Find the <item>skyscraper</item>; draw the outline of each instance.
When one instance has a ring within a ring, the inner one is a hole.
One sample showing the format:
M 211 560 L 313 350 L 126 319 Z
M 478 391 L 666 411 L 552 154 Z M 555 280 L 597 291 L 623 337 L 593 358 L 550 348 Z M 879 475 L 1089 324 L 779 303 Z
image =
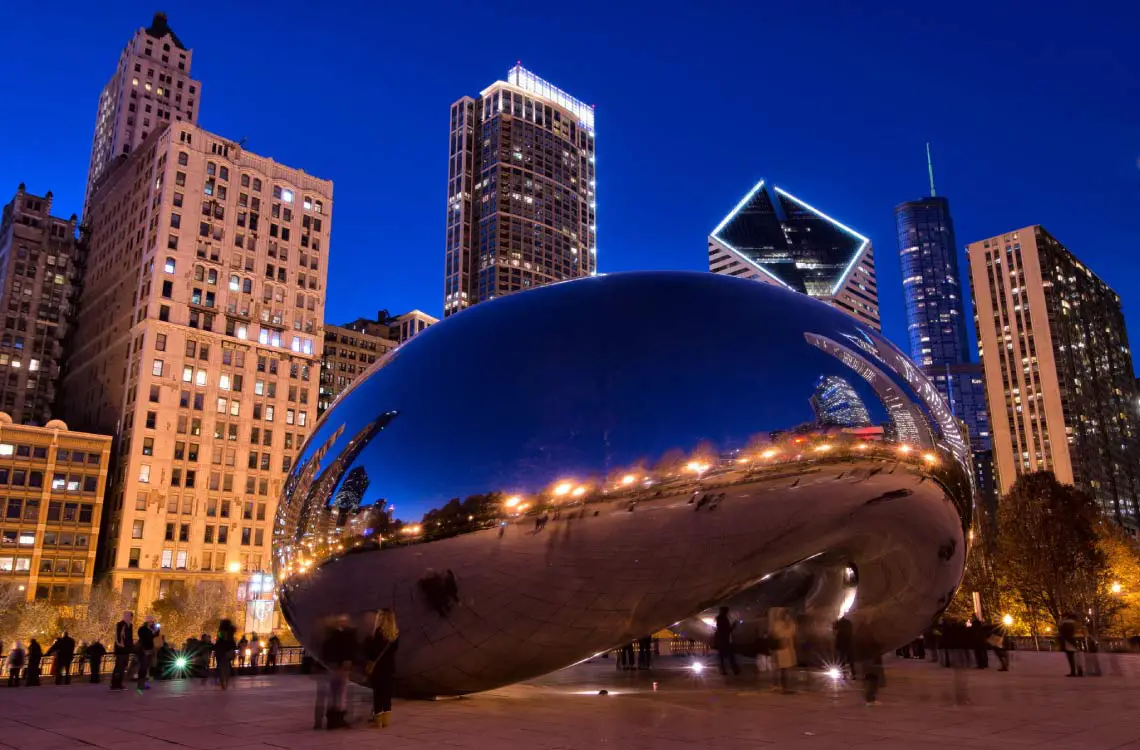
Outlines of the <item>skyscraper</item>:
M 1073 483 L 1093 495 L 1106 513 L 1123 523 L 1136 527 L 1140 464 L 1139 427 L 1135 408 L 1135 376 L 1120 300 L 1114 291 L 1041 226 L 1030 226 L 969 244 L 968 252 L 979 344 L 992 423 L 995 469 L 1002 493 L 1008 491 L 1020 474 L 1048 469 L 1063 483 Z
M 444 304 L 445 317 L 477 303 L 520 290 L 594 274 L 597 266 L 594 118 L 593 109 L 517 64 L 506 77 L 483 90 L 478 98 L 463 97 L 451 106 Z
M 107 171 L 92 199 L 90 249 L 77 333 L 65 382 L 66 416 L 77 428 L 116 433 L 116 457 L 102 558 L 112 582 L 145 606 L 175 589 L 225 585 L 239 573 L 267 570 L 275 506 L 285 477 L 316 420 L 333 184 L 249 152 L 241 146 L 186 122 L 165 125 Z
M 201 84 L 190 77 L 192 51 L 188 49 L 170 27 L 164 13 L 155 13 L 151 26 L 138 29 L 121 53 L 116 70 L 100 95 L 98 107 L 84 202 L 83 221 L 87 222 L 91 198 L 96 182 L 115 158 L 128 154 L 162 125 L 180 121 L 196 123 L 199 106 Z
M 708 237 L 709 271 L 779 285 L 824 301 L 852 315 L 876 330 L 881 329 L 873 253 L 869 239 L 778 187 L 769 190 L 762 179 L 716 227 Z
M 900 204 L 895 209 L 895 216 L 911 357 L 923 370 L 946 400 L 956 418 L 966 425 L 978 479 L 977 485 L 983 496 L 992 501 L 993 482 L 986 467 L 992 466 L 990 429 L 982 367 L 971 360 L 966 327 L 966 311 L 958 260 L 958 250 L 948 200 L 936 195 L 928 148 L 927 153 L 930 178 L 930 196 Z
M 72 327 L 83 259 L 77 236 L 77 218 L 73 215 L 68 219 L 52 216 L 52 192 L 39 196 L 29 194 L 22 183 L 11 202 L 4 207 L 0 227 L 0 308 L 6 316 L 0 342 L 0 409 L 9 414 L 16 423 L 43 425 L 54 417 L 63 363 L 63 345 Z

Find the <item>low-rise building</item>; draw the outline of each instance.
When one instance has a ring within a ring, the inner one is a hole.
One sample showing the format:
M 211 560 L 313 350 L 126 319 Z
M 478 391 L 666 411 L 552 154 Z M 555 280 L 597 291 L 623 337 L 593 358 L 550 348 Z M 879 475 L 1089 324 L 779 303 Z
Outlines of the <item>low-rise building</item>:
M 0 588 L 15 587 L 31 599 L 63 604 L 85 601 L 92 583 L 112 439 L 109 435 L 72 432 L 61 420 L 52 420 L 42 427 L 15 424 L 7 413 L 0 413 L 0 489 L 4 516 L 0 520 Z

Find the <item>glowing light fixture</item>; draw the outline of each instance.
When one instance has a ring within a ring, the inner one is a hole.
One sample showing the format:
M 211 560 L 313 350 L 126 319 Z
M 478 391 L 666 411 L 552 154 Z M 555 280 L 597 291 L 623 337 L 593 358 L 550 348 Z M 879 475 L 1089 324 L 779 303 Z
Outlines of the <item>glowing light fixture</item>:
M 562 482 L 555 486 L 553 492 L 557 496 L 563 496 L 569 493 L 574 488 L 571 482 Z

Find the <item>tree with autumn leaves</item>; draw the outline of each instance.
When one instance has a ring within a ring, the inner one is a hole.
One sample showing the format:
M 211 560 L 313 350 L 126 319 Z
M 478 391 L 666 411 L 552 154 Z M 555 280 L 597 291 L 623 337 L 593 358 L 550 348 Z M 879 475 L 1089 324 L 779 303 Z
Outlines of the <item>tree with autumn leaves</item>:
M 991 619 L 1012 616 L 1014 633 L 1051 636 L 1060 620 L 1070 612 L 1086 623 L 1095 635 L 1132 635 L 1140 632 L 1140 546 L 1102 513 L 1094 498 L 1072 486 L 1059 483 L 1050 471 L 1021 476 L 1008 493 L 998 501 L 996 517 L 991 518 L 982 510 L 974 522 L 974 540 L 963 585 L 952 609 L 972 611 L 971 594 L 979 592 L 984 610 Z

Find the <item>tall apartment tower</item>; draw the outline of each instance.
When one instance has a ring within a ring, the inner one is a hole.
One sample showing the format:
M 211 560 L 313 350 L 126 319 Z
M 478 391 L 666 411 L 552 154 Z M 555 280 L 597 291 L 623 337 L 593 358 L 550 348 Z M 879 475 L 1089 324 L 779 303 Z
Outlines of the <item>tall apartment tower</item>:
M 761 179 L 708 236 L 709 270 L 713 272 L 779 285 L 821 300 L 846 312 L 876 330 L 881 330 L 873 252 L 870 240 L 779 187 L 768 188 Z
M 186 47 L 169 26 L 165 13 L 156 13 L 149 27 L 138 29 L 121 53 L 116 70 L 100 94 L 84 201 L 83 220 L 87 222 L 92 194 L 97 181 L 116 158 L 128 154 L 163 125 L 181 121 L 197 123 L 201 84 L 190 77 L 192 51 Z
M 77 238 L 77 217 L 63 219 L 52 215 L 52 192 L 42 196 L 29 194 L 22 183 L 12 200 L 4 207 L 0 225 L 0 310 L 5 315 L 3 330 L 0 334 L 0 409 L 10 415 L 17 424 L 44 425 L 54 417 L 63 363 L 64 341 L 70 331 L 80 280 L 83 258 Z
M 894 208 L 911 357 L 933 381 L 957 418 L 966 425 L 970 440 L 977 487 L 986 499 L 994 501 L 989 419 L 981 364 L 972 362 L 966 328 L 967 311 L 958 260 L 958 250 L 948 199 L 936 195 L 928 151 L 928 165 L 930 176 L 930 196 L 900 204 Z
M 282 483 L 316 419 L 333 184 L 249 152 L 237 144 L 182 121 L 163 127 L 107 172 L 93 198 L 87 280 L 81 297 L 78 333 L 65 383 L 67 418 L 77 427 L 116 434 L 116 456 L 105 524 L 102 566 L 143 607 L 174 589 L 198 584 L 221 585 L 243 572 L 268 571 L 272 522 Z
M 1140 454 L 1133 365 L 1120 300 L 1113 290 L 1041 226 L 1031 226 L 969 244 L 968 251 L 978 337 L 991 417 L 995 467 L 1002 493 L 1007 492 L 1020 474 L 1051 469 L 1059 481 L 1077 485 L 1095 497 L 1107 515 L 1135 529 L 1140 495 Z
M 596 219 L 594 109 L 517 65 L 500 81 L 483 90 L 478 98 L 464 97 L 451 106 L 444 304 L 444 317 L 480 302 L 516 291 L 596 273 Z

